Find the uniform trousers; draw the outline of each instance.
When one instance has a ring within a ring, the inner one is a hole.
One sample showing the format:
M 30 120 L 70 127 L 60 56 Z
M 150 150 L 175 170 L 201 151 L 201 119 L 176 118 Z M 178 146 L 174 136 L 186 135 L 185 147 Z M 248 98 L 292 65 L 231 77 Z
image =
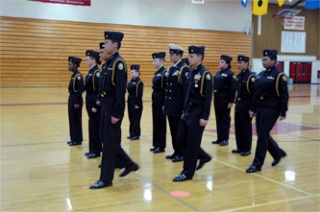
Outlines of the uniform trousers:
M 139 137 L 141 133 L 140 123 L 142 112 L 142 106 L 141 106 L 137 109 L 136 110 L 134 102 L 135 96 L 130 96 L 129 94 L 128 101 L 128 114 L 130 123 L 129 127 L 129 131 L 130 137 L 138 136 Z
M 89 137 L 89 152 L 94 153 L 100 153 L 102 150 L 102 143 L 100 139 L 100 123 L 101 111 L 101 107 L 96 107 L 97 111 L 95 112 L 96 113 L 92 112 L 92 106 L 93 108 L 96 104 L 95 97 L 94 99 L 94 94 L 90 95 L 87 92 L 86 103 L 86 109 L 88 114 L 89 120 L 88 119 Z
M 249 114 L 249 110 L 251 106 L 251 100 L 241 100 L 242 102 L 236 103 L 235 114 L 234 118 L 235 122 L 235 134 L 237 149 L 238 149 L 242 152 L 246 152 L 251 151 L 252 141 L 252 119 Z
M 174 155 L 178 156 L 176 155 L 182 156 L 183 154 L 182 150 L 183 149 L 179 148 L 178 135 L 179 124 L 181 120 L 181 115 L 177 116 L 171 116 L 167 115 L 171 134 L 172 141 L 172 145 L 174 150 Z
M 267 150 L 275 160 L 276 160 L 280 159 L 285 153 L 272 138 L 270 135 L 270 132 L 278 119 L 280 114 L 279 108 L 258 108 L 257 112 L 256 121 L 257 130 L 258 138 L 256 150 L 255 155 L 252 166 L 253 165 L 261 168 L 263 166 Z
M 178 139 L 180 143 L 180 148 L 184 149 L 184 159 L 183 170 L 180 174 L 185 174 L 188 178 L 192 178 L 194 175 L 198 159 L 202 159 L 209 156 L 201 147 L 201 143 L 203 132 L 205 128 L 200 126 L 199 121 L 200 123 L 201 108 L 197 108 L 189 107 L 184 114 L 184 115 L 180 122 L 179 126 L 178 135 Z
M 80 106 L 80 107 L 76 109 L 74 108 L 74 104 L 76 104 L 76 99 L 78 98 L 75 94 L 71 94 L 71 92 L 68 99 L 68 107 L 69 127 L 69 132 L 71 141 L 77 142 L 81 142 L 83 141 L 82 124 L 82 100 Z
M 228 101 L 226 98 L 220 98 L 215 96 L 214 99 L 214 107 L 216 119 L 217 135 L 217 141 L 220 142 L 230 139 L 229 138 L 230 125 L 231 121 L 230 112 L 231 111 L 228 107 L 229 102 Z
M 153 128 L 153 147 L 158 147 L 165 148 L 166 146 L 166 117 L 163 113 L 163 105 L 164 101 L 163 96 L 164 94 L 161 92 L 153 91 L 152 96 L 152 108 Z
M 114 102 L 114 98 L 106 96 L 102 100 L 101 123 L 101 137 L 103 144 L 100 180 L 101 180 L 107 183 L 111 183 L 113 179 L 114 173 L 115 168 L 124 168 L 135 163 L 131 159 L 121 147 L 121 126 L 122 118 L 115 124 L 111 124 L 111 112 L 113 108 Z

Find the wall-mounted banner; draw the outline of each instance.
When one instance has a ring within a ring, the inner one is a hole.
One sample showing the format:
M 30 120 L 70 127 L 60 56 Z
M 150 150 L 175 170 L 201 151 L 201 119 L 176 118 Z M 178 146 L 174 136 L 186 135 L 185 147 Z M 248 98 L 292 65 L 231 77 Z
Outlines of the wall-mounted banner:
M 32 0 L 30 1 L 34 1 L 46 3 L 50 3 L 65 4 L 81 6 L 91 6 L 91 0 Z
M 303 16 L 295 16 L 291 18 L 284 18 L 284 29 L 297 30 L 304 30 L 305 24 L 305 17 Z
M 206 0 L 191 0 L 192 3 L 197 4 L 204 4 L 204 1 Z

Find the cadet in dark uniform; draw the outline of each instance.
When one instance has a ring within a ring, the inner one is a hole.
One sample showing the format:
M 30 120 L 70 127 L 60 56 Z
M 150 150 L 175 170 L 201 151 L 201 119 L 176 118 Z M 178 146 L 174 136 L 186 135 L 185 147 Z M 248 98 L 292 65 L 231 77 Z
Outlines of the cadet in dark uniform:
M 249 110 L 252 110 L 253 102 L 253 88 L 255 80 L 255 75 L 248 69 L 249 63 L 250 58 L 246 56 L 240 55 L 238 57 L 238 67 L 241 72 L 237 75 L 237 94 L 235 102 L 236 102 L 235 107 L 235 117 L 234 115 L 235 123 L 235 134 L 237 149 L 232 150 L 232 153 L 241 153 L 241 156 L 246 156 L 251 154 L 252 138 L 252 118 L 249 114 Z
M 231 65 L 232 57 L 225 55 L 221 55 L 219 66 L 220 70 L 215 74 L 213 79 L 214 95 L 214 106 L 216 119 L 217 135 L 217 140 L 211 142 L 214 144 L 220 144 L 220 146 L 224 146 L 228 145 L 230 126 L 231 121 L 230 112 L 234 101 L 235 95 L 236 82 L 235 80 L 236 76 L 234 74 L 231 70 Z
M 165 57 L 166 53 L 164 52 L 152 53 L 153 63 L 154 67 L 158 70 L 154 74 L 152 85 L 153 92 L 152 93 L 152 110 L 153 132 L 153 147 L 149 150 L 155 153 L 160 153 L 165 151 L 166 143 L 166 117 L 163 113 L 164 100 L 165 94 L 164 83 L 165 85 L 165 76 L 166 70 L 163 66 L 165 61 Z
M 71 56 L 69 56 L 68 61 L 68 69 L 73 72 L 68 88 L 69 93 L 68 106 L 69 127 L 70 137 L 71 140 L 68 142 L 69 146 L 81 145 L 83 140 L 82 125 L 82 111 L 83 101 L 82 94 L 84 90 L 84 85 L 83 78 L 82 74 L 78 71 L 78 67 L 79 67 L 82 59 Z
M 101 71 L 98 66 L 98 64 L 101 64 L 99 54 L 100 53 L 92 50 L 86 50 L 86 63 L 90 68 L 85 80 L 86 100 L 86 109 L 88 114 L 89 138 L 89 152 L 85 153 L 88 159 L 92 158 L 99 157 L 102 150 L 102 145 L 100 139 L 100 117 L 101 113 L 100 106 L 96 106 L 96 97 L 98 92 L 99 84 L 99 80 Z
M 139 169 L 138 165 L 134 163 L 121 147 L 121 123 L 124 115 L 125 105 L 125 96 L 127 81 L 126 64 L 124 60 L 120 55 L 118 51 L 121 46 L 121 42 L 123 38 L 124 34 L 120 32 L 111 32 L 107 31 L 105 34 L 105 40 L 104 51 L 100 51 L 100 55 L 101 59 L 107 61 L 103 66 L 102 75 L 100 79 L 99 92 L 101 99 L 97 101 L 99 105 L 101 100 L 101 138 L 103 143 L 103 148 L 100 179 L 95 183 L 90 186 L 90 189 L 97 189 L 112 186 L 112 182 L 115 168 L 125 168 L 119 177 L 123 177 L 131 172 Z
M 127 89 L 129 94 L 127 102 L 128 104 L 128 112 L 130 124 L 129 131 L 130 135 L 127 139 L 134 140 L 138 140 L 141 132 L 140 126 L 140 122 L 143 108 L 142 98 L 143 94 L 143 83 L 140 78 L 139 76 L 140 70 L 140 65 L 131 65 L 131 69 L 130 73 L 132 78 L 129 83 L 128 82 Z
M 211 156 L 206 153 L 201 147 L 201 142 L 204 129 L 208 122 L 211 104 L 212 94 L 212 77 L 208 69 L 201 64 L 204 57 L 205 46 L 189 46 L 189 55 L 190 71 L 188 75 L 188 88 L 186 94 L 187 95 L 185 103 L 184 112 L 180 122 L 178 135 L 179 139 L 184 144 L 184 161 L 183 170 L 180 175 L 179 175 L 173 179 L 174 182 L 178 182 L 192 179 L 196 170 L 200 169 L 203 165 L 211 160 Z M 200 161 L 196 168 L 198 158 Z
M 183 105 L 185 97 L 184 88 L 187 84 L 187 75 L 189 71 L 189 67 L 184 63 L 182 61 L 182 55 L 186 50 L 174 44 L 170 43 L 169 46 L 170 59 L 173 64 L 168 69 L 166 76 L 166 87 L 164 107 L 164 114 L 167 116 L 169 124 L 174 152 L 172 155 L 167 155 L 166 158 L 172 160 L 172 162 L 178 162 L 183 161 L 183 151 L 178 146 L 178 141 L 177 137 L 178 129 L 181 118 L 183 111 Z
M 288 102 L 289 98 L 287 86 L 287 76 L 275 66 L 277 59 L 277 50 L 273 50 L 265 49 L 263 53 L 262 63 L 265 70 L 257 75 L 255 85 L 254 102 L 253 111 L 249 111 L 252 118 L 256 113 L 256 125 L 258 137 L 255 156 L 252 165 L 245 172 L 250 173 L 261 171 L 261 167 L 263 166 L 267 150 L 268 150 L 274 160 L 271 165 L 274 166 L 280 162 L 281 158 L 286 156 L 286 154 L 277 144 L 270 135 L 270 132 L 278 119 L 281 121 L 286 118 L 286 112 L 288 109 Z

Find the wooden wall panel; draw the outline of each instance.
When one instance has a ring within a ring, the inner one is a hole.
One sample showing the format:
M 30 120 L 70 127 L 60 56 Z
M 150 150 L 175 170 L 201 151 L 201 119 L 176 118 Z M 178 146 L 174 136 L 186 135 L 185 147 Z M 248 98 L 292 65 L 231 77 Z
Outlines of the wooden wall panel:
M 315 55 L 319 60 L 320 56 L 320 39 L 319 35 L 320 29 L 320 9 L 316 10 L 307 10 L 302 7 L 297 7 L 297 9 L 301 9 L 301 12 L 296 16 L 305 16 L 305 28 L 304 32 L 306 32 L 306 53 L 281 53 L 281 31 L 291 31 L 302 32 L 304 31 L 290 30 L 284 30 L 283 22 L 282 18 L 272 18 L 272 15 L 275 14 L 282 9 L 276 4 L 268 4 L 268 14 L 262 16 L 262 21 L 261 28 L 262 26 L 262 31 L 261 35 L 257 35 L 257 30 L 258 16 L 253 16 L 252 20 L 254 24 L 254 50 L 253 54 L 255 58 L 261 58 L 263 49 L 278 49 L 279 54 L 286 55 Z
M 235 58 L 232 64 L 234 72 L 238 73 L 236 65 L 236 58 L 238 54 L 251 55 L 251 37 L 242 33 L 203 30 L 180 29 L 157 27 L 151 27 L 127 25 L 102 24 L 78 22 L 45 20 L 22 18 L 4 17 L 2 16 L 0 21 L 0 52 L 1 60 L 0 67 L 1 73 L 0 77 L 1 83 L 1 87 L 13 87 L 17 86 L 26 87 L 59 86 L 66 87 L 69 81 L 71 73 L 67 70 L 67 58 L 71 55 L 83 58 L 79 69 L 85 76 L 89 69 L 85 63 L 85 51 L 88 49 L 98 50 L 99 42 L 104 41 L 104 31 L 120 31 L 125 33 L 120 51 L 121 55 L 125 58 L 128 66 L 134 63 L 141 64 L 141 77 L 147 87 L 151 85 L 154 70 L 151 55 L 154 52 L 163 51 L 168 52 L 168 45 L 170 42 L 181 46 L 187 49 L 189 45 L 206 45 L 204 64 L 214 74 L 218 69 L 218 62 L 221 54 L 227 54 Z M 167 56 L 167 60 L 165 64 L 166 68 L 171 64 Z M 187 57 L 187 52 L 183 57 Z

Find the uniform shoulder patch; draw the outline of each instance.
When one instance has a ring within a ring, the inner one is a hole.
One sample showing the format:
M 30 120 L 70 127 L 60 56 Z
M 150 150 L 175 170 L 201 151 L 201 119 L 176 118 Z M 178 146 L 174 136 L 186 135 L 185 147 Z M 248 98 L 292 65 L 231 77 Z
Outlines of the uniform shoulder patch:
M 77 80 L 82 80 L 82 78 L 79 74 L 79 76 L 77 76 Z
M 210 80 L 211 78 L 211 77 L 210 73 L 207 73 L 205 77 L 206 77 L 206 80 Z
M 96 77 L 98 77 L 99 78 L 101 74 L 100 73 L 98 70 L 96 73 Z
M 124 69 L 124 65 L 123 62 L 119 62 L 118 64 L 118 68 L 119 70 L 123 70 Z
M 251 82 L 255 82 L 255 77 L 251 77 Z
M 233 78 L 236 79 L 236 75 L 233 75 Z
M 283 81 L 287 81 L 287 77 L 284 75 L 283 74 L 282 79 Z

